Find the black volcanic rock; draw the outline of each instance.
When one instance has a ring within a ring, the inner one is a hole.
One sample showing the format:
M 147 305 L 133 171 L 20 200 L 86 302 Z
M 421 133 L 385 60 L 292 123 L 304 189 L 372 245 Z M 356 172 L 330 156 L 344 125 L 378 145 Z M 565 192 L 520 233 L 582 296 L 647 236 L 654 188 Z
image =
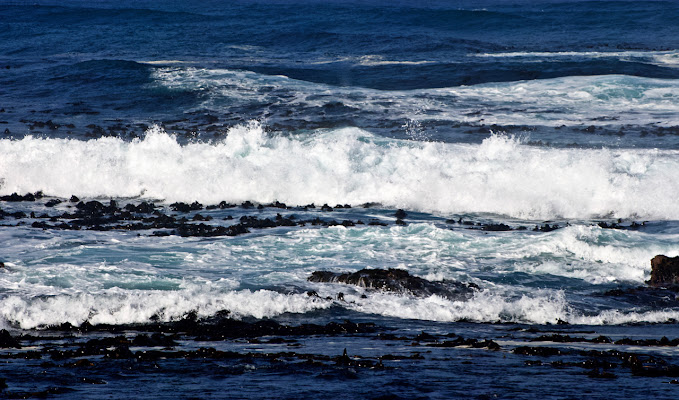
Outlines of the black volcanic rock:
M 663 255 L 656 255 L 651 261 L 651 279 L 646 282 L 648 285 L 656 287 L 667 286 L 675 286 L 679 285 L 679 256 L 671 258 Z
M 468 298 L 480 288 L 472 283 L 464 283 L 446 280 L 442 281 L 429 281 L 419 277 L 411 276 L 406 270 L 390 269 L 386 270 L 380 269 L 365 269 L 351 273 L 335 273 L 327 271 L 315 271 L 307 280 L 311 282 L 341 283 L 388 292 L 405 293 L 420 297 L 436 295 L 455 300 Z

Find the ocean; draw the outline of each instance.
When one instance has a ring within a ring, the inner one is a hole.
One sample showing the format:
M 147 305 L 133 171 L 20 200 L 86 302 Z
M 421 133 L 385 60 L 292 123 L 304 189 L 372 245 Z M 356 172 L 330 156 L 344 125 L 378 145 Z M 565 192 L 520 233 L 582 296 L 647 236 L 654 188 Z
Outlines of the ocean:
M 468 0 L 337 0 L 129 1 L 0 1 L 0 398 L 355 399 L 676 399 L 679 395 L 679 290 L 671 285 L 649 286 L 653 256 L 679 257 L 679 3 L 672 1 Z

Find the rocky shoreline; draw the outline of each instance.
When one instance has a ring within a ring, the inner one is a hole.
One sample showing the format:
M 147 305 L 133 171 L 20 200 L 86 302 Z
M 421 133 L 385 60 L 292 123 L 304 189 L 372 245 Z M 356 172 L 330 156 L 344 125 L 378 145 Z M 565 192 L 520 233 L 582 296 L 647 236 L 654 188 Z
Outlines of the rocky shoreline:
M 542 374 L 572 374 L 594 379 L 612 380 L 627 376 L 650 379 L 656 384 L 679 384 L 679 367 L 676 360 L 652 349 L 677 348 L 679 338 L 638 339 L 625 337 L 616 340 L 594 331 L 581 331 L 569 326 L 540 327 L 520 325 L 497 325 L 495 336 L 463 337 L 453 332 L 430 332 L 408 333 L 374 323 L 342 321 L 323 324 L 306 323 L 295 325 L 282 323 L 269 319 L 235 320 L 224 314 L 198 320 L 194 314 L 188 314 L 183 319 L 171 322 L 127 325 L 92 325 L 86 322 L 77 327 L 66 324 L 39 330 L 11 332 L 0 330 L 0 358 L 6 365 L 0 367 L 0 398 L 42 398 L 77 392 L 91 385 L 106 385 L 128 367 L 153 375 L 157 369 L 169 368 L 169 364 L 179 362 L 186 368 L 201 368 L 206 363 L 228 362 L 230 366 L 253 362 L 262 370 L 275 368 L 283 374 L 312 373 L 321 377 L 328 373 L 335 373 L 353 380 L 359 375 L 393 372 L 405 368 L 426 368 L 429 363 L 445 357 L 460 357 L 470 351 L 486 351 L 484 358 L 509 358 L 517 369 L 540 370 Z M 23 368 L 34 371 L 48 371 L 48 379 L 41 378 L 33 391 L 14 390 L 16 381 L 9 369 L 15 362 L 24 362 Z M 347 343 L 349 348 L 337 354 L 325 351 L 305 351 L 307 341 L 311 339 Z M 368 355 L 350 347 L 352 342 L 369 344 L 373 349 Z
M 30 226 L 37 229 L 113 231 L 150 231 L 152 236 L 212 237 L 223 236 L 235 236 L 248 233 L 253 229 L 281 227 L 303 227 L 308 225 L 322 227 L 341 226 L 350 227 L 364 225 L 373 226 L 408 225 L 408 213 L 399 208 L 390 218 L 351 219 L 333 218 L 332 211 L 353 209 L 351 204 L 338 204 L 333 207 L 327 204 L 320 206 L 313 204 L 298 206 L 290 206 L 280 202 L 261 204 L 250 201 L 235 204 L 224 201 L 206 206 L 196 201 L 192 203 L 177 202 L 167 205 L 158 205 L 149 201 L 132 202 L 121 205 L 117 199 L 104 202 L 97 200 L 83 200 L 74 195 L 68 199 L 51 197 L 47 200 L 41 191 L 22 195 L 16 193 L 0 196 L 0 202 L 12 203 L 30 203 L 41 211 L 26 209 L 14 211 L 5 211 L 0 206 L 0 221 L 5 220 L 0 226 L 19 226 L 27 224 L 27 220 L 31 220 Z M 568 221 L 558 222 L 548 221 L 531 227 L 519 224 L 512 226 L 502 223 L 469 220 L 461 217 L 456 219 L 441 218 L 441 223 L 450 229 L 458 228 L 491 232 L 516 231 L 550 232 L 569 225 Z M 646 224 L 642 222 L 617 220 L 596 222 L 598 226 L 605 229 L 642 229 Z M 254 210 L 253 215 L 244 215 L 236 220 L 230 214 L 218 221 L 209 214 L 212 210 Z M 263 218 L 255 212 L 272 209 L 279 210 L 275 216 Z M 296 213 L 318 213 L 314 218 L 299 218 Z M 367 203 L 355 207 L 360 208 L 372 208 L 380 205 L 375 203 Z M 16 224 L 6 223 L 14 219 Z

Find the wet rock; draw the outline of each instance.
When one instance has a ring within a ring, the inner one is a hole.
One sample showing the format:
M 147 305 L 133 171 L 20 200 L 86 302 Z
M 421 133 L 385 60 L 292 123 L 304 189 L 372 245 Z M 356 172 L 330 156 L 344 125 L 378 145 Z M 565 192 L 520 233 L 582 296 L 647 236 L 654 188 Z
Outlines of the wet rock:
M 249 233 L 249 230 L 244 225 L 238 224 L 229 227 L 208 225 L 202 223 L 198 224 L 183 224 L 171 233 L 184 237 L 204 237 L 227 236 L 236 236 L 240 234 Z
M 34 194 L 30 193 L 27 194 L 22 196 L 16 193 L 12 193 L 11 195 L 1 196 L 0 195 L 0 200 L 2 201 L 13 202 L 24 202 L 22 201 L 32 202 L 36 200 L 36 196 Z
M 315 271 L 307 280 L 311 282 L 340 283 L 355 285 L 361 287 L 389 292 L 406 293 L 420 297 L 436 295 L 455 300 L 469 298 L 475 291 L 479 290 L 478 286 L 472 283 L 463 283 L 449 280 L 439 281 L 429 281 L 419 277 L 411 276 L 406 270 L 392 269 L 364 269 L 356 272 L 338 273 L 326 271 Z
M 143 214 L 150 214 L 154 212 L 156 208 L 155 204 L 144 201 L 138 205 L 128 204 L 123 208 L 128 211 Z
M 537 224 L 533 230 L 533 231 L 546 232 L 550 232 L 561 228 L 556 224 L 551 225 L 547 224 L 545 224 L 541 226 L 537 226 Z
M 0 331 L 0 348 L 21 348 L 21 345 L 17 339 L 13 337 L 12 336 L 7 330 L 3 329 L 1 330 Z
M 124 345 L 120 345 L 110 350 L 107 349 L 104 353 L 104 358 L 115 359 L 128 359 L 134 357 L 134 354 L 130 350 L 128 346 Z
M 636 376 L 653 377 L 679 377 L 679 365 L 669 364 L 664 360 L 654 356 L 641 356 L 630 356 L 629 365 L 632 374 Z
M 679 256 L 671 258 L 663 255 L 656 255 L 651 261 L 651 279 L 645 283 L 654 287 L 671 286 L 675 286 L 679 285 Z
M 213 219 L 211 216 L 204 216 L 198 213 L 194 215 L 195 216 L 191 219 L 194 221 L 209 221 Z
M 73 195 L 72 195 L 69 200 L 72 203 L 78 203 L 80 200 L 77 196 Z
M 482 230 L 487 231 L 511 231 L 512 229 L 511 227 L 505 224 L 501 223 L 497 224 L 488 224 L 483 226 Z
M 53 207 L 61 203 L 63 201 L 59 199 L 53 199 L 48 201 L 45 204 L 46 207 Z
M 181 202 L 177 202 L 170 205 L 170 207 L 173 211 L 184 212 L 182 213 L 187 213 L 191 211 L 202 210 L 204 206 L 196 201 L 191 204 L 189 204 Z
M 407 217 L 407 213 L 403 210 L 402 209 L 398 209 L 395 213 L 394 215 L 397 219 L 401 220 Z

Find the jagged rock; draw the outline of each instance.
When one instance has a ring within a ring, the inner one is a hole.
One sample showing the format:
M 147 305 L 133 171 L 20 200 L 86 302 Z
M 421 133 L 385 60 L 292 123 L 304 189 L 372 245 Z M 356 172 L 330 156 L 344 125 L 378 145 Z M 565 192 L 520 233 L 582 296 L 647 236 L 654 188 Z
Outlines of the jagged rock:
M 651 261 L 651 279 L 646 282 L 648 285 L 656 287 L 667 286 L 674 286 L 679 285 L 679 256 L 671 258 L 663 255 L 656 255 Z
M 315 271 L 307 280 L 311 282 L 342 283 L 366 288 L 398 293 L 407 293 L 415 296 L 424 297 L 436 295 L 455 300 L 469 297 L 480 288 L 472 283 L 463 283 L 449 280 L 439 281 L 429 281 L 419 277 L 411 276 L 406 270 L 390 269 L 386 270 L 380 269 L 365 269 L 351 273 L 337 273 L 326 271 Z

